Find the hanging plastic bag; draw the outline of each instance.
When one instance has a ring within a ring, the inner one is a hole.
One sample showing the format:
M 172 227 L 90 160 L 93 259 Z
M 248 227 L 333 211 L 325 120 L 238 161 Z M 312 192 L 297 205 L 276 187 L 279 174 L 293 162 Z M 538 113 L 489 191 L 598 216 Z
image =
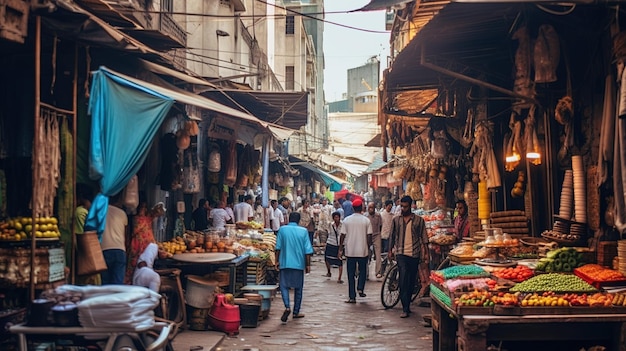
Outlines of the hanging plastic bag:
M 182 181 L 183 187 L 183 192 L 186 194 L 194 194 L 200 192 L 200 187 L 201 185 L 199 169 L 193 150 L 186 150 L 185 165 L 183 168 L 183 177 Z
M 132 213 L 136 213 L 135 212 L 139 204 L 138 181 L 137 175 L 133 175 L 127 184 L 124 190 L 124 195 L 123 199 L 124 199 L 123 203 L 126 209 Z

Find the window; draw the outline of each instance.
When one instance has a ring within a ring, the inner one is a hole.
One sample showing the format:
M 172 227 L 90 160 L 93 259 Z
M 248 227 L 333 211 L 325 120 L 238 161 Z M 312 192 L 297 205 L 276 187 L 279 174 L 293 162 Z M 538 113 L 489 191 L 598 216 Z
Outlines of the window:
M 286 66 L 285 69 L 285 90 L 294 90 L 294 66 Z
M 287 17 L 286 15 L 285 34 L 294 34 L 295 32 L 295 19 L 293 15 L 288 15 Z
M 161 0 L 161 10 L 166 13 L 172 13 L 173 11 L 173 0 Z

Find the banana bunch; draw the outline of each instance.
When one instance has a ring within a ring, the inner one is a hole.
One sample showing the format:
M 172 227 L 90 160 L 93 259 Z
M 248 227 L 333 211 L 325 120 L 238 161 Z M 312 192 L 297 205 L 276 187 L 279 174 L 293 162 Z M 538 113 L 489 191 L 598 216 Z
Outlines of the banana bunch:
M 618 293 L 613 296 L 612 303 L 613 306 L 626 306 L 626 293 Z

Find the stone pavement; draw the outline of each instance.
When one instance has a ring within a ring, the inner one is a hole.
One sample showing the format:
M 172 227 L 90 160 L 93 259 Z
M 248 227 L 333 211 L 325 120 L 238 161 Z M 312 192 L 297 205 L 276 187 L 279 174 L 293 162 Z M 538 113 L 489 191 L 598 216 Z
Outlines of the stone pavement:
M 280 294 L 274 298 L 268 318 L 261 322 L 257 328 L 241 328 L 239 334 L 233 337 L 213 331 L 194 332 L 186 330 L 177 335 L 173 342 L 173 346 L 176 351 L 187 351 L 198 345 L 194 350 L 210 351 L 215 350 L 223 351 L 256 350 L 263 351 L 300 350 L 345 351 L 367 350 L 372 351 L 395 350 L 432 350 L 432 330 L 423 323 L 422 315 L 430 313 L 429 307 L 419 307 L 417 299 L 412 308 L 413 314 L 408 318 L 400 319 L 401 309 L 400 304 L 389 310 L 385 310 L 380 301 L 380 292 L 382 283 L 373 277 L 373 261 L 369 280 L 366 284 L 365 292 L 368 296 L 364 298 L 357 297 L 357 304 L 347 304 L 348 284 L 337 284 L 338 269 L 332 269 L 332 278 L 323 277 L 326 271 L 322 256 L 318 255 L 312 258 L 312 271 L 305 279 L 304 297 L 301 312 L 305 314 L 305 318 L 295 319 L 290 317 L 286 325 L 281 324 L 280 318 L 284 308 Z M 293 290 L 289 298 L 293 306 Z M 347 280 L 345 266 L 343 280 Z

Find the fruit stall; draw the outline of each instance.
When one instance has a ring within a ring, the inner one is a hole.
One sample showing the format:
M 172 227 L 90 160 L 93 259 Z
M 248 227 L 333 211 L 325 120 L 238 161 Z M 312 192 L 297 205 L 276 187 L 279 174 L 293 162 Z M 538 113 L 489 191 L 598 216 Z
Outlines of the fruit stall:
M 586 350 L 593 347 L 603 347 L 607 350 L 624 350 L 623 340 L 626 336 L 626 276 L 618 271 L 593 263 L 585 263 L 585 255 L 572 248 L 559 248 L 547 252 L 546 257 L 533 260 L 523 259 L 507 266 L 499 265 L 459 264 L 431 272 L 430 290 L 432 301 L 433 350 L 462 350 L 466 351 L 494 349 L 503 350 L 554 350 L 559 349 Z
M 183 277 L 189 275 L 200 276 L 216 282 L 220 288 L 232 294 L 237 295 L 241 293 L 241 288 L 249 284 L 265 284 L 265 269 L 269 266 L 273 266 L 275 239 L 273 232 L 264 232 L 258 229 L 249 228 L 232 230 L 227 233 L 210 231 L 195 231 L 187 230 L 183 235 L 175 237 L 165 242 L 158 243 L 159 249 L 159 260 L 154 264 L 158 268 L 176 268 L 181 269 Z

